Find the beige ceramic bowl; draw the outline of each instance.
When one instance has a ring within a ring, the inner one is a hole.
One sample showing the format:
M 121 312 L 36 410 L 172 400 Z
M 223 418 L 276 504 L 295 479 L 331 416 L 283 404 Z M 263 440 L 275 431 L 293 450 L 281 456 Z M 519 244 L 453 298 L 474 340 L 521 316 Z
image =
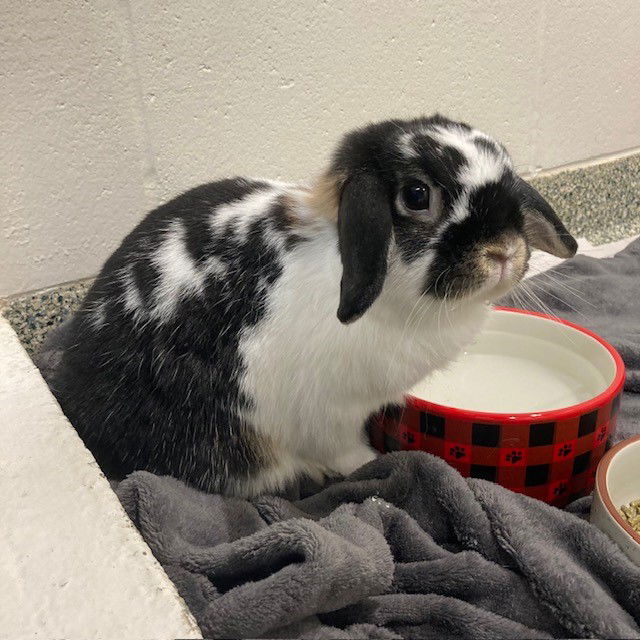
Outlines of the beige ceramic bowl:
M 621 442 L 606 453 L 600 462 L 596 472 L 596 481 L 590 519 L 593 523 L 617 543 L 631 560 L 640 566 L 640 534 L 633 530 L 618 511 L 620 507 L 640 498 L 640 434 Z

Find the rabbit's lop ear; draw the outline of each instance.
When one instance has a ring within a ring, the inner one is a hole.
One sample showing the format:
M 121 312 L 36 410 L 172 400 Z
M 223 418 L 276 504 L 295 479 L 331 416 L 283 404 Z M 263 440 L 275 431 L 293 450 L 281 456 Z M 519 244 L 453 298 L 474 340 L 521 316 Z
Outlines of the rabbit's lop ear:
M 516 178 L 516 191 L 524 217 L 524 226 L 525 236 L 532 247 L 539 249 L 562 258 L 569 258 L 576 254 L 577 248 L 577 243 L 574 237 L 570 234 L 548 202 L 541 196 L 539 192 L 521 178 Z
M 338 226 L 339 248 L 343 269 L 340 294 L 340 300 L 337 316 L 340 321 L 345 324 L 353 322 L 362 316 L 380 294 L 387 271 L 387 257 L 392 228 L 392 211 L 387 190 L 381 180 L 372 174 L 364 172 L 353 175 L 345 184 L 342 191 L 338 213 Z

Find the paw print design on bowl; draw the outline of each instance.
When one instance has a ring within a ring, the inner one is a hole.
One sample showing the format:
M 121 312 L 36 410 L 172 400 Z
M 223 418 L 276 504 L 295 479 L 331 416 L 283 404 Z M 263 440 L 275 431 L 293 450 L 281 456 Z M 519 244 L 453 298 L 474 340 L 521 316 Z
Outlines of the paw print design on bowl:
M 449 452 L 450 457 L 454 458 L 455 459 L 460 459 L 465 457 L 467 452 L 466 451 L 463 447 L 457 445 L 455 446 L 450 447 Z
M 524 453 L 522 450 L 514 450 L 510 452 L 505 456 L 506 461 L 510 463 L 515 465 L 523 459 Z
M 569 443 L 566 443 L 560 447 L 558 451 L 558 455 L 561 457 L 565 457 L 571 454 L 573 450 L 573 446 Z
M 553 492 L 555 496 L 560 496 L 564 494 L 566 492 L 567 488 L 567 484 L 565 483 L 560 483 L 559 485 L 554 488 Z
M 408 443 L 409 444 L 414 444 L 415 442 L 415 435 L 408 431 L 404 431 L 401 435 L 402 439 Z

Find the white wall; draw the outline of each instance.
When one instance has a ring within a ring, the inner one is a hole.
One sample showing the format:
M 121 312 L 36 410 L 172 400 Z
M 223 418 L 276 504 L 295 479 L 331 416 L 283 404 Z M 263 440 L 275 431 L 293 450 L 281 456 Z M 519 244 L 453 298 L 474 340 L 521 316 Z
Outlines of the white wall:
M 0 7 L 0 95 L 2 168 L 0 176 L 0 296 L 95 274 L 111 250 L 147 209 L 193 184 L 236 173 L 287 179 L 307 179 L 321 167 L 342 131 L 373 119 L 440 111 L 472 122 L 504 140 L 524 173 L 640 147 L 640 2 L 636 0 L 414 0 L 286 0 L 227 0 L 207 3 L 202 0 L 29 0 L 4 0 Z

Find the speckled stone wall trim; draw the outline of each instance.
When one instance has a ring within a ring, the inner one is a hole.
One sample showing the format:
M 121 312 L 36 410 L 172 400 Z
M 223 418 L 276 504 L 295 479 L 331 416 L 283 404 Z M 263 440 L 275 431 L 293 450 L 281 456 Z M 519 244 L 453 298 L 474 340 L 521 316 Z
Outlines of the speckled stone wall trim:
M 39 291 L 21 294 L 0 300 L 0 309 L 18 335 L 24 347 L 30 355 L 34 354 L 42 343 L 50 329 L 62 323 L 79 307 L 91 284 L 92 279 L 85 279 L 65 284 Z
M 640 153 L 609 162 L 555 173 L 551 175 L 529 180 L 551 202 L 574 235 L 578 237 L 585 237 L 594 244 L 602 244 L 640 233 Z

